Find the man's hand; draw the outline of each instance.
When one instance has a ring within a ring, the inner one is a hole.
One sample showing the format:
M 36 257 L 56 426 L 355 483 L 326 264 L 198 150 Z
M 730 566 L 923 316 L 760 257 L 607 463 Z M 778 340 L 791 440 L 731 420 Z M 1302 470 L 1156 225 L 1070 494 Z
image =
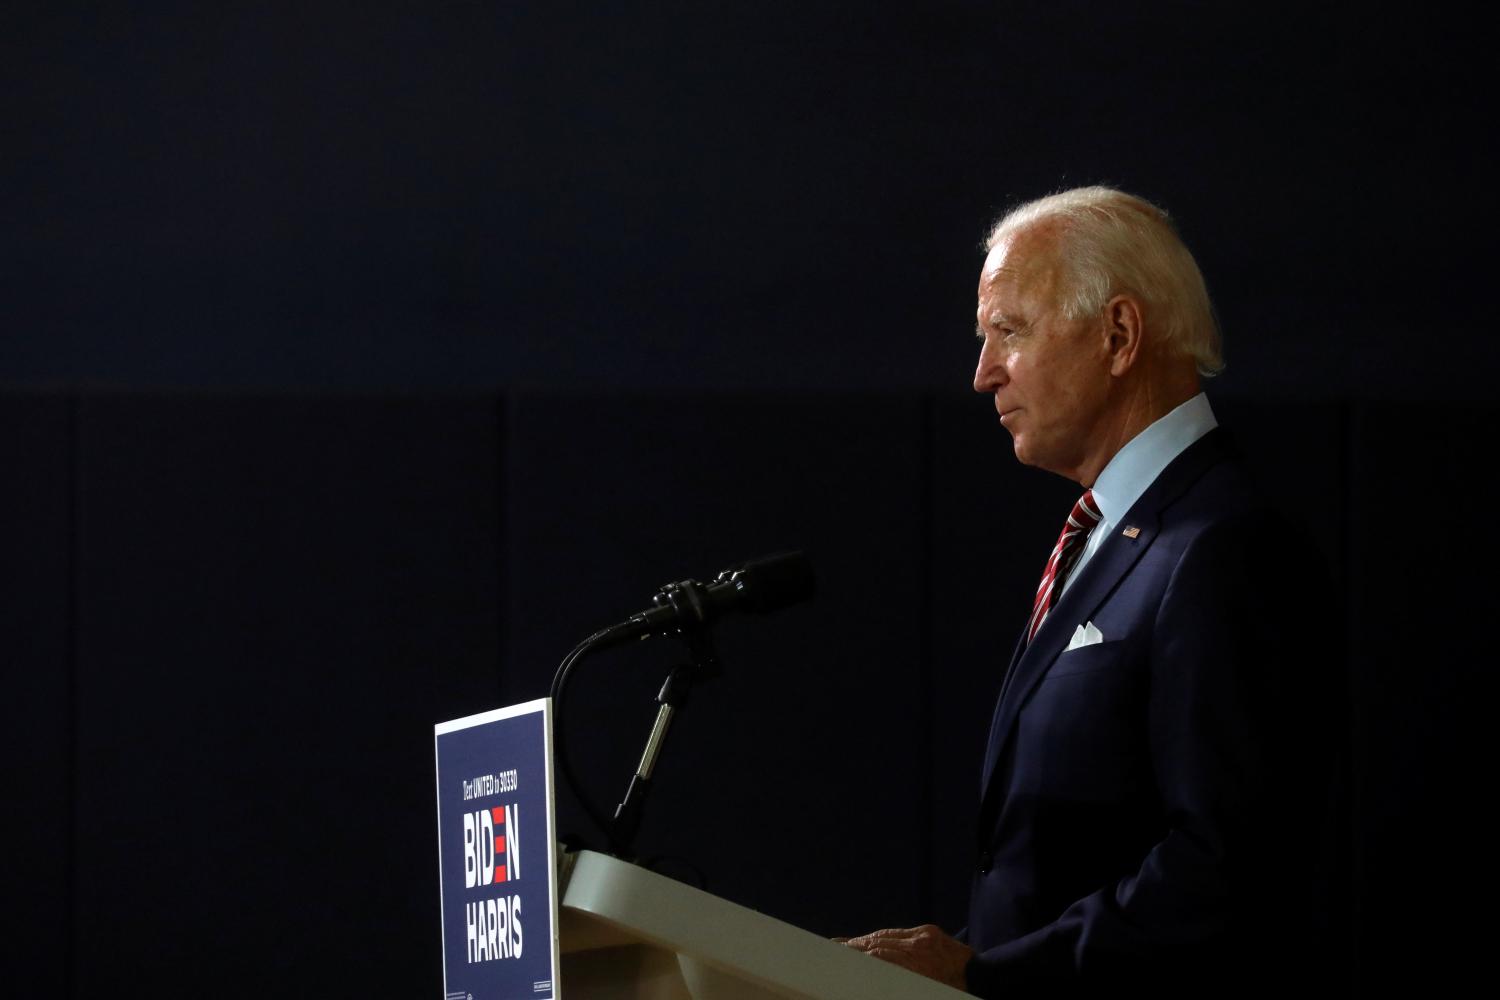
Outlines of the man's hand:
M 913 928 L 880 930 L 861 936 L 843 940 L 846 945 L 928 977 L 960 990 L 966 990 L 965 968 L 974 951 L 965 944 L 949 936 L 936 926 L 928 924 Z

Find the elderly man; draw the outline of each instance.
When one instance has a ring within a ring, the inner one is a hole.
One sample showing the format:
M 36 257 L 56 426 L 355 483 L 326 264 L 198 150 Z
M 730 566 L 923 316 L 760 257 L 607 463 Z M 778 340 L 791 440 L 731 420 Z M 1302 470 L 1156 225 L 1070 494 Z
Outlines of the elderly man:
M 1076 480 L 1085 490 L 1065 521 L 1005 675 L 982 770 L 979 834 L 967 927 L 953 938 L 932 926 L 874 932 L 848 944 L 982 996 L 1085 994 L 1129 989 L 1213 995 L 1302 979 L 1320 929 L 1324 899 L 1319 880 L 1333 760 L 1333 657 L 1302 633 L 1307 622 L 1327 619 L 1307 551 L 1257 497 L 1198 383 L 1222 367 L 1211 305 L 1198 267 L 1161 210 L 1137 197 L 1098 187 L 1068 191 L 1019 207 L 993 228 L 978 288 L 979 360 L 973 388 L 989 395 L 1020 461 Z

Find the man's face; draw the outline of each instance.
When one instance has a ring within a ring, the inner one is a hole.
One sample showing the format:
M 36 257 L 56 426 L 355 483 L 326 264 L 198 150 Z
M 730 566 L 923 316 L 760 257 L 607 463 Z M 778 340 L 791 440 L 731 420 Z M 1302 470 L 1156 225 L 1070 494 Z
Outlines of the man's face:
M 1011 433 L 1017 460 L 1091 485 L 1093 458 L 1103 442 L 1110 385 L 1110 359 L 1101 316 L 1069 321 L 1058 306 L 1059 273 L 1053 262 L 1054 233 L 1036 228 L 1008 237 L 991 250 L 984 264 L 978 287 L 977 329 L 982 345 L 974 381 L 975 391 L 992 394 L 1001 424 Z

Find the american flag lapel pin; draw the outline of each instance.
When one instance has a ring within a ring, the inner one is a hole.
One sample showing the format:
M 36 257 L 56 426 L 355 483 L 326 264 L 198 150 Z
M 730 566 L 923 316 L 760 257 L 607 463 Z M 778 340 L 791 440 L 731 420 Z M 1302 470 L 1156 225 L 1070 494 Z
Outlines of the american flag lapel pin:
M 1121 533 L 1127 538 L 1134 539 L 1138 537 L 1140 533 L 1140 529 L 1135 526 L 1126 526 Z

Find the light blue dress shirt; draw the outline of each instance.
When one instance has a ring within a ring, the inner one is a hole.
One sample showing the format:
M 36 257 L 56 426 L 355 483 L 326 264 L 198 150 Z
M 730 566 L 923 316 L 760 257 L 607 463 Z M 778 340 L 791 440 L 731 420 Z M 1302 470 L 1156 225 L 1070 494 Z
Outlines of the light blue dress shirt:
M 1103 518 L 1090 534 L 1083 550 L 1064 584 L 1063 593 L 1070 587 L 1080 571 L 1106 539 L 1112 535 L 1123 517 L 1169 464 L 1190 446 L 1216 427 L 1217 422 L 1205 394 L 1201 392 L 1151 424 L 1123 446 L 1100 473 L 1092 488 L 1094 501 Z

